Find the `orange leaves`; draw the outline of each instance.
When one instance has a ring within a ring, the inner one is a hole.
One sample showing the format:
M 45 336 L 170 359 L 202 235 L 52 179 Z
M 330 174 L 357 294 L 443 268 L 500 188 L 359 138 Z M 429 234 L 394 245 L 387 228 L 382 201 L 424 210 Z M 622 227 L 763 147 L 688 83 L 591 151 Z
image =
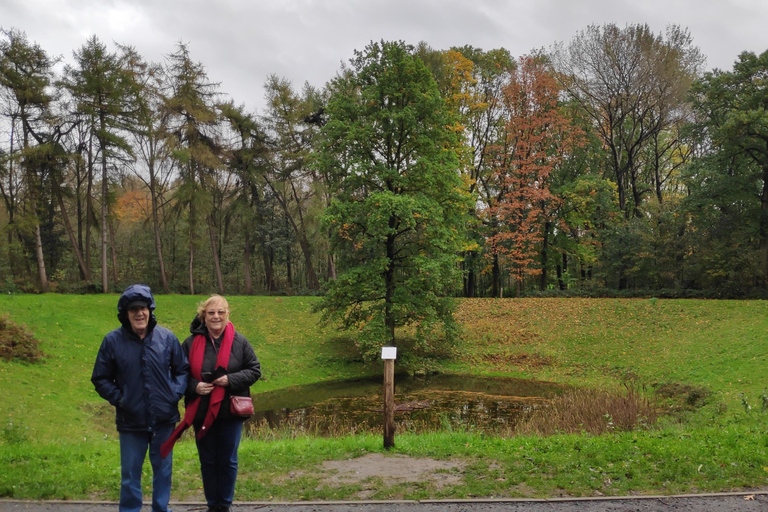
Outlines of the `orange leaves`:
M 351 223 L 344 223 L 340 229 L 338 231 L 339 237 L 343 239 L 350 240 L 351 242 L 352 238 L 350 232 L 352 225 Z
M 579 142 L 580 132 L 559 107 L 560 88 L 543 64 L 532 58 L 523 57 L 511 75 L 509 82 L 503 87 L 501 100 L 505 111 L 506 123 L 503 142 L 489 148 L 489 160 L 496 163 L 492 181 L 500 192 L 495 203 L 487 208 L 485 214 L 496 227 L 486 239 L 493 255 L 501 256 L 518 278 L 541 273 L 535 265 L 539 244 L 543 241 L 545 224 L 552 221 L 561 200 L 550 193 L 549 184 L 550 176 Z
M 130 190 L 117 199 L 116 206 L 114 212 L 115 217 L 119 220 L 123 220 L 136 223 L 145 221 L 150 216 L 151 208 L 150 198 L 146 190 Z

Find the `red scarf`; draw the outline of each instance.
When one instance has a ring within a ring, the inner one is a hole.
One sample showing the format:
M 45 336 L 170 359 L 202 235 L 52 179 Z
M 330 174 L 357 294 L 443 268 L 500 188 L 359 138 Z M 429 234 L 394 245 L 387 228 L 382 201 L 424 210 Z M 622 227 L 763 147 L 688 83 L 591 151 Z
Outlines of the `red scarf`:
M 175 443 L 188 428 L 193 424 L 199 405 L 201 397 L 199 394 L 193 401 L 188 404 L 185 410 L 184 418 L 167 440 L 162 444 L 160 453 L 163 458 L 170 453 Z M 219 411 L 225 395 L 225 388 L 221 386 L 215 386 L 210 395 L 210 399 L 207 412 L 202 426 L 197 435 L 198 440 L 205 435 L 215 419 Z M 202 381 L 201 373 L 206 343 L 206 335 L 198 334 L 194 337 L 189 357 L 191 375 L 198 381 Z M 235 331 L 232 323 L 228 322 L 225 328 L 215 367 L 227 368 Z

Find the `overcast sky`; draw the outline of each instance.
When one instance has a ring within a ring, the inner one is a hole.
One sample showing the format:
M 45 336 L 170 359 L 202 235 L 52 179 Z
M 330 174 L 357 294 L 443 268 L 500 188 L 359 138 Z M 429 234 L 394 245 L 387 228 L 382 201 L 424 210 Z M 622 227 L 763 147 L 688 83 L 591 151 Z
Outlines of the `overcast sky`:
M 569 41 L 578 31 L 591 24 L 615 23 L 620 26 L 645 22 L 658 34 L 670 23 L 687 27 L 707 60 L 707 68 L 731 69 L 739 53 L 746 50 L 761 53 L 768 49 L 768 0 L 268 0 L 0 0 L 0 27 L 20 29 L 53 56 L 61 55 L 66 59 L 94 33 L 113 50 L 112 41 L 134 46 L 148 61 L 159 61 L 174 51 L 177 41 L 187 42 L 192 59 L 205 65 L 210 80 L 221 84 L 221 91 L 252 110 L 263 108 L 263 86 L 268 75 L 275 74 L 291 81 L 298 90 L 305 81 L 315 86 L 322 87 L 352 55 L 373 40 L 401 40 L 414 45 L 423 40 L 436 50 L 468 44 L 486 50 L 505 47 L 515 58 L 559 41 Z

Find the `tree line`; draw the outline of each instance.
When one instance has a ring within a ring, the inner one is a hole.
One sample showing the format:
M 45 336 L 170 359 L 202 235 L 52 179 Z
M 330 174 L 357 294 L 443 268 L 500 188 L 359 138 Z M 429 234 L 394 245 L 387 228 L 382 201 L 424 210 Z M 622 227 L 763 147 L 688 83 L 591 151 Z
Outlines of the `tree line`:
M 133 47 L 116 44 L 112 49 L 92 35 L 65 66 L 16 28 L 0 32 L 0 227 L 0 289 L 14 291 L 112 292 L 139 280 L 167 293 L 324 293 L 326 312 L 341 314 L 348 324 L 364 326 L 373 315 L 370 304 L 382 305 L 382 328 L 392 335 L 403 318 L 429 329 L 428 318 L 445 318 L 442 296 L 495 297 L 535 293 L 650 293 L 680 296 L 762 296 L 768 283 L 768 54 L 739 54 L 732 70 L 703 71 L 705 60 L 687 30 L 673 25 L 658 34 L 643 25 L 589 25 L 569 41 L 516 58 L 503 48 L 484 51 L 470 46 L 442 50 L 396 42 L 370 43 L 322 87 L 298 87 L 275 75 L 263 84 L 267 107 L 256 113 L 227 98 L 182 42 L 160 63 L 147 62 Z M 418 297 L 431 313 L 409 309 L 403 293 Z

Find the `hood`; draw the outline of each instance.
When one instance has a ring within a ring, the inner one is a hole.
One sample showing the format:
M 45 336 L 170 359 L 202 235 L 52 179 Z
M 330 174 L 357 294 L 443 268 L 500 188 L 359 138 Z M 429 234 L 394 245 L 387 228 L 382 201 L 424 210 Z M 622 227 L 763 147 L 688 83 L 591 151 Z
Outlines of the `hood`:
M 195 334 L 201 334 L 205 335 L 207 333 L 207 329 L 204 323 L 196 316 L 192 322 L 190 326 L 190 333 Z
M 131 327 L 127 315 L 128 306 L 135 301 L 142 301 L 147 303 L 150 311 L 150 318 L 147 330 L 151 330 L 156 324 L 154 312 L 156 306 L 155 301 L 149 286 L 142 284 L 134 284 L 125 289 L 119 298 L 117 308 L 118 314 L 117 316 L 122 325 L 130 331 Z

